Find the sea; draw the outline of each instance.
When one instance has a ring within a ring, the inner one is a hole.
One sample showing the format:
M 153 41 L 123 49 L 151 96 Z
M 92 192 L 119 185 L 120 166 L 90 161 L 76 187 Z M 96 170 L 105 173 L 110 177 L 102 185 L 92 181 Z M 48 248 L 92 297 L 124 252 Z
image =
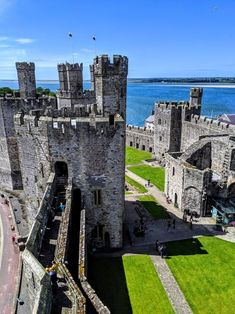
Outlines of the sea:
M 151 115 L 154 108 L 154 103 L 160 100 L 171 101 L 189 100 L 190 87 L 203 87 L 202 114 L 209 117 L 215 117 L 226 112 L 228 114 L 235 113 L 235 85 L 211 84 L 182 84 L 152 83 L 129 82 L 127 88 L 127 124 L 142 126 L 144 125 L 144 120 L 150 115 Z M 53 91 L 56 91 L 59 87 L 59 83 L 56 81 L 38 81 L 37 84 L 38 87 L 48 88 Z M 0 80 L 0 87 L 6 86 L 18 89 L 18 81 L 8 81 Z M 88 82 L 84 82 L 84 89 L 90 89 L 90 83 Z

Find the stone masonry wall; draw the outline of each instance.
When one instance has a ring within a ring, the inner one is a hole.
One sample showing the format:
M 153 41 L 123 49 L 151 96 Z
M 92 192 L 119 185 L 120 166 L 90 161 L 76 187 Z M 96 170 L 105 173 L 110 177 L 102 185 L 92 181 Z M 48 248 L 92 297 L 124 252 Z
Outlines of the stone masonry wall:
M 23 276 L 25 276 L 24 281 L 25 279 L 28 292 L 29 300 L 27 300 L 31 309 L 31 313 L 36 314 L 46 313 L 50 313 L 51 310 L 52 300 L 51 281 L 49 275 L 45 271 L 45 270 L 32 253 L 26 248 L 22 254 L 23 268 Z
M 84 208 L 82 211 L 81 209 L 80 222 L 80 227 L 79 248 L 79 279 L 81 283 L 81 285 L 87 297 L 90 301 L 94 307 L 97 312 L 97 313 L 104 314 L 108 314 L 110 313 L 109 309 L 105 306 L 89 283 L 87 279 L 87 262 L 86 241 L 86 212 Z
M 200 137 L 206 135 L 212 135 L 229 134 L 234 135 L 235 133 L 235 127 L 234 125 L 230 125 L 222 122 L 201 116 L 195 116 L 197 115 L 193 116 L 191 122 L 184 121 L 183 123 L 182 132 L 181 151 L 185 151 L 190 145 L 199 140 Z
M 141 127 L 134 126 L 130 125 L 126 125 L 126 145 L 129 146 L 142 150 L 153 152 L 154 150 L 154 132 L 151 130 Z
M 111 247 L 122 247 L 122 227 L 124 204 L 124 164 L 125 126 L 123 118 L 115 118 L 114 125 L 110 125 L 108 118 L 97 117 L 93 116 L 85 118 L 79 118 L 73 119 L 73 126 L 70 118 L 59 118 L 55 119 L 43 116 L 36 122 L 32 116 L 24 116 L 24 125 L 18 116 L 16 120 L 21 159 L 23 172 L 23 180 L 27 195 L 29 199 L 39 195 L 39 186 L 32 184 L 27 187 L 25 182 L 35 182 L 35 175 L 38 181 L 41 180 L 40 169 L 40 163 L 44 161 L 43 165 L 46 170 L 44 170 L 45 176 L 50 167 L 52 170 L 56 161 L 63 161 L 67 163 L 68 167 L 69 182 L 73 181 L 74 186 L 80 189 L 86 205 L 87 211 L 87 228 L 89 234 L 94 227 L 100 224 L 104 226 L 104 234 L 108 231 L 110 238 L 110 243 Z M 94 191 L 101 189 L 101 204 L 95 204 Z M 50 156 L 48 160 L 45 156 Z M 27 151 L 27 159 L 25 154 Z

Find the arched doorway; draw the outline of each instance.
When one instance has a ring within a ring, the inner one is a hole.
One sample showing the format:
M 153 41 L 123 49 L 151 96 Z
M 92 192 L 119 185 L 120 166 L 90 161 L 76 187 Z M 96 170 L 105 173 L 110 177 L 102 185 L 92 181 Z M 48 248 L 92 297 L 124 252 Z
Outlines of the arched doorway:
M 68 177 L 68 170 L 67 163 L 61 161 L 57 161 L 55 164 L 55 172 L 56 176 L 61 177 Z
M 56 182 L 57 190 L 59 190 L 60 189 L 65 191 L 66 185 L 67 187 L 68 177 L 68 170 L 67 163 L 61 161 L 57 161 L 55 164 L 55 170 Z

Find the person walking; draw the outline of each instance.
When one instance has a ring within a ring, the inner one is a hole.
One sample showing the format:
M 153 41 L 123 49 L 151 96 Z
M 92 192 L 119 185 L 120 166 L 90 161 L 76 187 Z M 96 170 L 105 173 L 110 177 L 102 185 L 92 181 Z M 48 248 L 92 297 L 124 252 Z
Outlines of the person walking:
M 191 220 L 189 223 L 189 227 L 192 231 L 193 225 L 192 221 Z
M 159 246 L 160 244 L 159 240 L 156 240 L 155 247 L 157 252 L 159 250 Z
M 173 218 L 172 223 L 173 229 L 175 229 L 175 218 Z

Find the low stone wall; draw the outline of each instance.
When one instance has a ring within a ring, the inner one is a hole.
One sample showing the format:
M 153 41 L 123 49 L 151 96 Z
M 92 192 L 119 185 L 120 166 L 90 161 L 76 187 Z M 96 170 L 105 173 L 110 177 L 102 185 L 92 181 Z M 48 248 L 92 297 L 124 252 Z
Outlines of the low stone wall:
M 53 199 L 55 188 L 55 175 L 56 174 L 52 173 L 49 178 L 46 189 L 43 196 L 35 221 L 31 229 L 28 239 L 26 243 L 26 247 L 33 255 L 37 257 L 40 251 L 42 242 L 45 232 L 47 224 L 49 214 Z
M 28 290 L 28 295 L 31 300 L 27 300 L 32 314 L 50 313 L 52 304 L 52 298 L 51 281 L 49 275 L 45 271 L 45 270 L 40 263 L 30 251 L 26 248 L 22 255 L 24 280 L 26 281 L 26 285 Z
M 51 309 L 52 302 L 52 298 L 51 281 L 49 276 L 37 258 L 41 248 L 43 238 L 45 233 L 50 207 L 52 203 L 54 194 L 55 184 L 55 176 L 53 172 L 49 178 L 45 192 L 42 200 L 34 223 L 31 229 L 28 239 L 26 243 L 26 247 L 22 255 L 22 276 L 25 276 L 22 280 L 26 283 L 23 289 L 27 289 L 30 300 L 28 300 L 30 309 L 32 313 L 50 313 Z
M 67 267 L 65 263 L 64 263 L 67 259 L 68 238 L 68 234 L 70 226 L 71 212 L 71 203 L 72 185 L 69 185 L 66 192 L 66 204 L 63 216 L 63 219 L 61 223 L 58 237 L 56 250 L 55 257 L 56 255 L 56 260 L 61 262 L 59 268 L 60 272 L 62 272 L 66 279 L 67 284 L 70 294 L 70 299 L 72 303 L 72 313 L 77 314 L 77 313 L 82 314 L 86 314 L 86 300 L 78 286 L 74 280 Z
M 126 128 L 126 145 L 129 146 L 142 150 L 152 152 L 154 152 L 154 131 L 149 129 L 147 129 L 144 127 L 133 126 L 131 125 L 127 125 Z
M 68 232 L 70 224 L 71 204 L 71 199 L 72 187 L 73 186 L 69 185 L 66 192 L 66 203 L 64 212 L 63 217 L 62 223 L 61 223 L 58 237 L 56 250 L 55 255 L 57 258 L 58 259 L 66 261 L 67 259 L 67 250 Z
M 95 291 L 91 286 L 87 280 L 87 269 L 86 264 L 87 266 L 87 261 L 86 256 L 87 258 L 86 249 L 86 237 L 85 235 L 86 231 L 85 224 L 86 226 L 85 219 L 85 210 L 84 208 L 81 212 L 80 227 L 80 233 L 79 254 L 79 277 L 81 284 L 82 287 L 87 297 L 90 301 L 94 307 L 97 312 L 97 313 L 104 314 L 108 314 L 112 313 L 109 310 L 102 302 L 99 298 Z

